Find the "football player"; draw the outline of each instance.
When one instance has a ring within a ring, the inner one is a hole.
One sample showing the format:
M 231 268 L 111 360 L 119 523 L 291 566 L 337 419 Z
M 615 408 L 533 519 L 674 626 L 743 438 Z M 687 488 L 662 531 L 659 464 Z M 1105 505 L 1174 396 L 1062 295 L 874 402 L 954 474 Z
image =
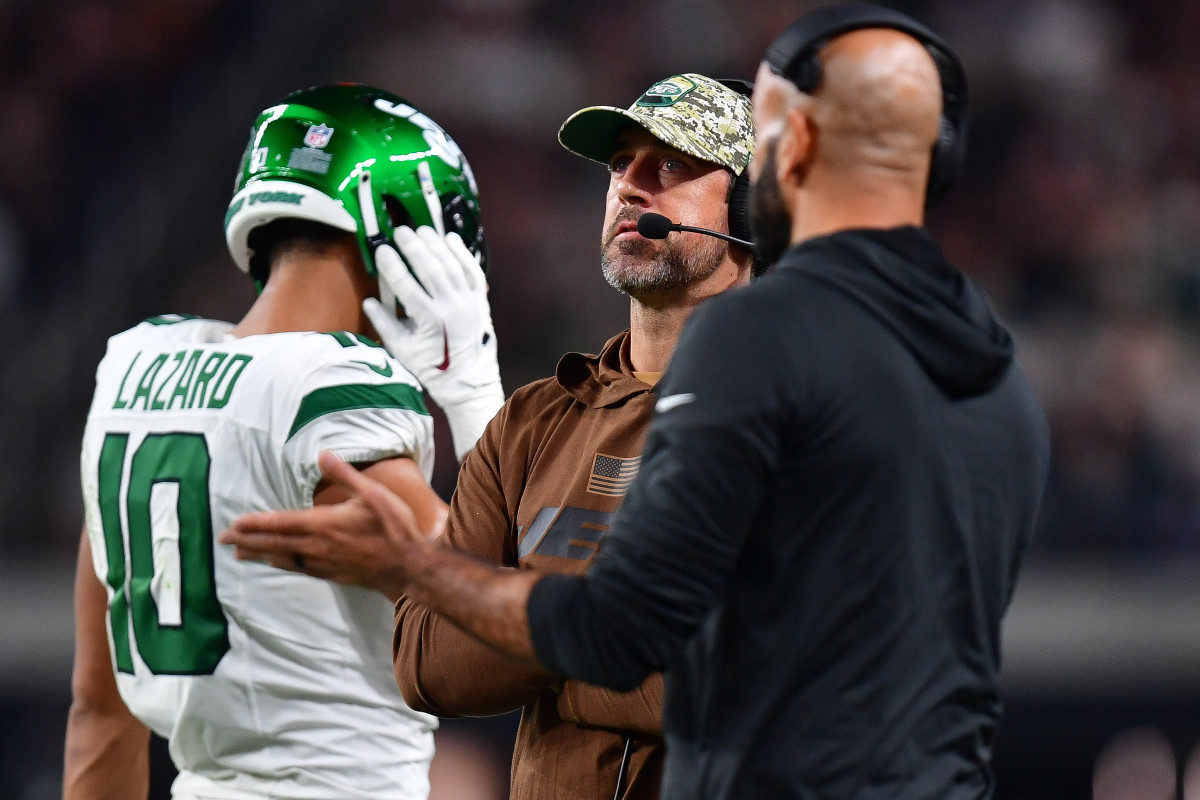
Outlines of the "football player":
M 450 304 L 452 327 L 402 329 L 398 345 L 431 381 L 451 423 L 457 454 L 463 457 L 503 400 L 483 271 L 487 256 L 474 177 L 459 148 L 443 129 L 400 97 L 369 87 L 345 84 L 298 91 L 258 115 L 224 222 L 232 259 L 258 285 L 259 297 L 239 324 L 167 314 L 112 337 L 99 368 L 80 461 L 86 513 L 76 577 L 77 645 L 65 759 L 64 798 L 146 797 L 149 732 L 165 736 L 179 774 L 173 785 L 174 798 L 425 798 L 435 718 L 405 706 L 392 674 L 392 604 L 379 594 L 237 560 L 213 538 L 237 516 L 256 509 L 300 509 L 345 499 L 320 477 L 317 452 L 331 449 L 409 501 L 423 531 L 436 535 L 447 509 L 427 483 L 434 462 L 432 426 L 418 379 L 378 344 L 362 303 L 383 291 L 383 302 L 367 303 L 373 315 L 396 309 L 391 290 L 376 278 L 380 267 L 402 274 L 408 302 Z M 415 271 L 410 277 L 392 241 Z

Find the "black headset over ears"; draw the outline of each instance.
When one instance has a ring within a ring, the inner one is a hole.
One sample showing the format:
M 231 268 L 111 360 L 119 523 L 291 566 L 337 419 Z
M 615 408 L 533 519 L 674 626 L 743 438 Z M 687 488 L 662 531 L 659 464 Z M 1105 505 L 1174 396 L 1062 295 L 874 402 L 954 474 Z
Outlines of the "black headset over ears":
M 773 42 L 764 59 L 774 72 L 795 84 L 801 92 L 812 93 L 821 82 L 822 68 L 818 55 L 820 48 L 832 38 L 856 30 L 867 28 L 889 28 L 909 34 L 922 43 L 932 56 L 939 73 L 943 99 L 942 116 L 938 140 L 933 146 L 925 205 L 930 208 L 940 201 L 952 185 L 961 169 L 965 151 L 968 102 L 966 75 L 958 58 L 941 38 L 925 26 L 901 12 L 866 3 L 848 3 L 817 9 L 801 17 Z
M 728 200 L 729 215 L 728 228 L 730 235 L 743 240 L 754 241 L 749 205 L 750 199 L 750 183 L 748 165 L 735 176 Z M 716 79 L 724 86 L 748 98 L 752 95 L 753 82 L 738 79 Z M 768 265 L 760 263 L 756 256 L 752 269 L 752 274 L 757 277 L 763 273 Z

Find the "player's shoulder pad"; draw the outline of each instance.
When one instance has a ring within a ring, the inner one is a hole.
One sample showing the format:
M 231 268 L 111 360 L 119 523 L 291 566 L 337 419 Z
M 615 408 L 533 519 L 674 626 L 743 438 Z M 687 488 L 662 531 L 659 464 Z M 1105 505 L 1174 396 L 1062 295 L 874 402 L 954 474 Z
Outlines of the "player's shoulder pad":
M 199 343 L 221 341 L 234 329 L 232 323 L 183 314 L 166 314 L 149 318 L 109 338 L 109 349 L 118 348 L 125 344 L 136 344 L 141 347 L 144 340 L 152 338 L 157 342 L 168 339 Z
M 154 326 L 172 325 L 193 320 L 200 319 L 198 316 L 189 314 L 180 314 L 170 313 L 168 314 L 160 315 L 143 320 L 143 324 Z
M 316 372 L 332 370 L 343 373 L 348 381 L 356 373 L 373 383 L 384 382 L 404 383 L 419 386 L 417 379 L 380 344 L 362 336 L 342 331 L 306 334 L 296 345 L 311 350 L 309 366 Z
M 291 368 L 289 396 L 296 410 L 293 416 L 288 439 L 310 422 L 334 412 L 356 410 L 398 410 L 428 416 L 419 381 L 380 345 L 345 332 L 328 333 L 308 333 L 294 337 L 287 343 L 288 353 L 276 353 L 275 362 Z

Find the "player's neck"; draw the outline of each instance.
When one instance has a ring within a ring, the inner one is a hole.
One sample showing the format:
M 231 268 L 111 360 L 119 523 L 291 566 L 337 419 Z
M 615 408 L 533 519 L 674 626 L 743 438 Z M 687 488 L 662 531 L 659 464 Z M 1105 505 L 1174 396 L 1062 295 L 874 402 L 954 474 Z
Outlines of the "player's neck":
M 641 372 L 662 372 L 666 369 L 683 326 L 694 310 L 701 302 L 732 287 L 748 282 L 750 273 L 749 261 L 740 265 L 727 257 L 718 268 L 707 277 L 686 286 L 669 296 L 630 298 L 630 357 L 633 368 Z
M 365 324 L 360 302 L 370 293 L 365 274 L 360 278 L 356 273 L 362 266 L 345 264 L 334 258 L 313 256 L 288 259 L 274 266 L 262 293 L 234 330 L 234 335 L 239 337 L 252 335 L 298 331 L 347 331 L 353 333 L 365 333 Z

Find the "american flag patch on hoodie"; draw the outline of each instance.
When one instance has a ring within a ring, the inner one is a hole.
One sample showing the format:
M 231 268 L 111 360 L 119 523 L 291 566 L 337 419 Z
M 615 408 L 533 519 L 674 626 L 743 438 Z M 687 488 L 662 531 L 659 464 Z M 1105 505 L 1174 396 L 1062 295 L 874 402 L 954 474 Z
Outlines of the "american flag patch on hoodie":
M 637 474 L 640 464 L 640 456 L 622 458 L 596 453 L 590 478 L 587 487 L 587 492 L 609 496 L 623 496 Z

